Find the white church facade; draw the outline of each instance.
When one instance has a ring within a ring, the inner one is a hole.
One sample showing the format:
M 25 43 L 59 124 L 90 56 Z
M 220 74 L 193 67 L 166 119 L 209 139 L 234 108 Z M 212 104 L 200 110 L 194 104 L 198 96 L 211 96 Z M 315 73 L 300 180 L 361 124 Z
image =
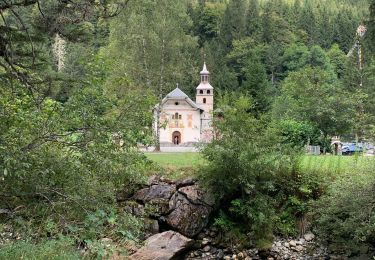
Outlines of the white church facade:
M 178 87 L 165 96 L 161 102 L 160 119 L 160 142 L 161 146 L 188 146 L 202 142 L 210 142 L 213 137 L 213 130 L 211 126 L 213 110 L 214 94 L 214 88 L 210 85 L 209 80 L 210 73 L 207 69 L 205 62 L 202 71 L 199 73 L 201 78 L 200 83 L 196 89 L 196 93 L 195 102 L 191 99 L 180 89 Z M 154 111 L 155 118 L 157 117 L 156 108 Z

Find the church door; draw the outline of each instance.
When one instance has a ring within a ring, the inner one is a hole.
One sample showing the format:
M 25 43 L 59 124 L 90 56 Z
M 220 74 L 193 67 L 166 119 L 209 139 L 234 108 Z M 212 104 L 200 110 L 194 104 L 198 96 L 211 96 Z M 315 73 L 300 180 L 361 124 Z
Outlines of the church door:
M 172 140 L 173 144 L 178 145 L 181 143 L 181 133 L 178 131 L 174 131 L 176 132 L 173 132 L 172 136 Z

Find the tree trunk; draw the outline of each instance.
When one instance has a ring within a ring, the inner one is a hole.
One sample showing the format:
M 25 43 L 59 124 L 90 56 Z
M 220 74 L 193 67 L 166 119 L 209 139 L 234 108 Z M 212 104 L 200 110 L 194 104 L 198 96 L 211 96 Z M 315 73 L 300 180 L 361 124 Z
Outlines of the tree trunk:
M 165 42 L 164 38 L 162 38 L 161 55 L 160 75 L 159 90 L 159 105 L 157 109 L 156 128 L 156 137 L 155 148 L 155 152 L 160 152 L 160 116 L 162 107 L 163 89 L 164 84 L 164 80 L 163 73 L 164 75 L 165 57 L 164 59 L 165 52 L 164 54 L 165 48 Z

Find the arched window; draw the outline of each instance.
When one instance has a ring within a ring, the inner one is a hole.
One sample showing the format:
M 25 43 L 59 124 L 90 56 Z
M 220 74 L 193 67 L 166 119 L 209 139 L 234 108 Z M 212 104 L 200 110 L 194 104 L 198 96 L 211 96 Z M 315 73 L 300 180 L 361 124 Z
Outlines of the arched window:
M 177 112 L 176 111 L 174 118 L 174 119 L 178 119 L 178 115 L 179 116 Z
M 202 94 L 203 94 L 203 90 L 200 90 L 199 93 Z
M 206 101 L 206 98 L 203 98 L 203 102 L 205 105 Z
M 210 90 L 207 90 L 207 94 L 210 94 L 211 93 Z

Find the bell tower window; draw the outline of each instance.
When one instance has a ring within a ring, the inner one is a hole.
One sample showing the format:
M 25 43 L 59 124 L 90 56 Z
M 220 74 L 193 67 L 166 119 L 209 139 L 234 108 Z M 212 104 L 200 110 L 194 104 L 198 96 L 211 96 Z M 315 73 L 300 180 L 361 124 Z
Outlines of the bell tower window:
M 199 94 L 203 94 L 203 90 L 201 90 L 200 89 Z
M 206 104 L 206 98 L 203 98 L 203 103 Z
M 211 93 L 210 90 L 207 90 L 207 94 L 210 94 Z

